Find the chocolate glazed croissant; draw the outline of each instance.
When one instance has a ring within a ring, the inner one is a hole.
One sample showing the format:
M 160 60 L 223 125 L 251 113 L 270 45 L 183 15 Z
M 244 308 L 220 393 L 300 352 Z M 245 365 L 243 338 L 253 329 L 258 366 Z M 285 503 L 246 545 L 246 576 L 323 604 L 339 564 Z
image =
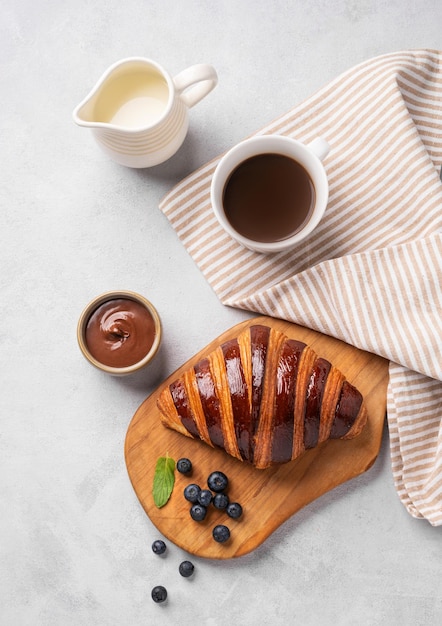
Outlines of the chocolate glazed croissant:
M 184 373 L 161 392 L 157 403 L 163 424 L 187 436 L 198 438 L 213 447 L 220 447 L 237 459 L 249 462 L 261 470 L 277 463 L 284 463 L 295 459 L 306 450 L 317 446 L 328 439 L 350 439 L 359 435 L 367 420 L 367 413 L 360 392 L 347 381 L 341 372 L 304 343 L 290 339 L 282 332 L 263 325 L 254 325 L 240 333 L 237 338 L 226 341 Z

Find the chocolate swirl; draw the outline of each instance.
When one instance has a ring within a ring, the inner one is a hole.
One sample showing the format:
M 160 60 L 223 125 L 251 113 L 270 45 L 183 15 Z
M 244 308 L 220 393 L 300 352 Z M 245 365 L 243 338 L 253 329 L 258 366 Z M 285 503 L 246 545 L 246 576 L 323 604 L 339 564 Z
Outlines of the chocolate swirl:
M 87 347 L 94 358 L 102 364 L 116 368 L 127 367 L 135 364 L 142 360 L 149 352 L 153 344 L 155 336 L 155 323 L 150 313 L 142 304 L 127 298 L 111 299 L 99 306 L 91 315 L 87 323 L 85 336 Z

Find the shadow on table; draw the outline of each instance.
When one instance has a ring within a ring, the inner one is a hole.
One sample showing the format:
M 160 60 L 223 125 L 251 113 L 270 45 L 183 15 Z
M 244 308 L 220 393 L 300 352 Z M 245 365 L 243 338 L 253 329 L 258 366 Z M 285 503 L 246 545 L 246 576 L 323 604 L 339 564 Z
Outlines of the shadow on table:
M 135 391 L 143 391 L 148 395 L 160 385 L 166 377 L 166 357 L 164 345 L 161 345 L 153 361 L 143 369 L 133 374 L 121 377 L 115 377 L 117 384 L 120 384 L 126 388 L 132 389 Z

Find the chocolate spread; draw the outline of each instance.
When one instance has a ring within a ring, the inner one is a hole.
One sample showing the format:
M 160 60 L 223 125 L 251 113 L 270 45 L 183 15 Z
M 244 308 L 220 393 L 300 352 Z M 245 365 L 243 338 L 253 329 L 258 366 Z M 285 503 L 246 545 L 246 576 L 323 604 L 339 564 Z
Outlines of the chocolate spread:
M 124 298 L 110 300 L 102 304 L 91 314 L 86 327 L 85 339 L 88 348 L 93 357 L 102 364 L 112 367 L 118 368 L 130 366 L 137 363 L 147 355 L 154 341 L 155 335 L 155 325 L 154 320 L 149 311 L 141 304 L 132 299 Z

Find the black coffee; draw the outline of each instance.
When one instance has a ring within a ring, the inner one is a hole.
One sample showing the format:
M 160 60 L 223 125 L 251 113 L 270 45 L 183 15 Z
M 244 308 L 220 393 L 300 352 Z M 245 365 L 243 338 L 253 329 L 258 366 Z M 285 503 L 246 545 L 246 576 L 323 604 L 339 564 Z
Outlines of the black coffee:
M 233 228 L 242 235 L 254 241 L 265 242 L 279 241 L 287 238 L 299 231 L 309 218 L 315 202 L 315 192 L 312 180 L 304 167 L 288 156 L 269 153 L 255 156 L 245 160 L 232 173 L 226 183 L 223 196 L 223 203 L 226 216 Z

